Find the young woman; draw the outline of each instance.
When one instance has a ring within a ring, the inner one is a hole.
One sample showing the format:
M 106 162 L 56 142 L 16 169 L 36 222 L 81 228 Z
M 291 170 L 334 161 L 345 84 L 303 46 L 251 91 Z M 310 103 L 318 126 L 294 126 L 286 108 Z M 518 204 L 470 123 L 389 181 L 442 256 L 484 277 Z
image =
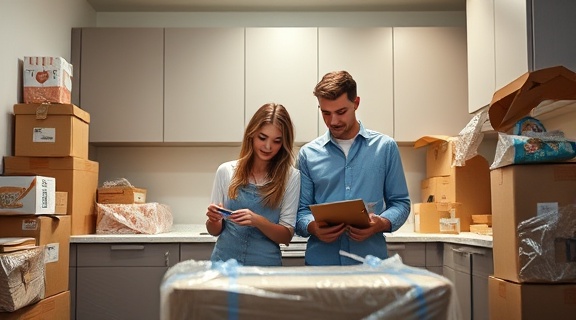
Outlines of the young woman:
M 300 173 L 294 166 L 295 156 L 293 152 L 294 128 L 288 112 L 281 104 L 268 103 L 259 108 L 253 116 L 245 130 L 239 159 L 221 164 L 217 169 L 211 199 L 207 212 L 206 228 L 210 234 L 218 237 L 211 259 L 214 262 L 235 259 L 241 264 L 247 266 L 280 266 L 282 263 L 279 243 L 288 244 L 293 236 L 300 191 Z M 232 212 L 227 213 L 221 209 L 226 209 Z

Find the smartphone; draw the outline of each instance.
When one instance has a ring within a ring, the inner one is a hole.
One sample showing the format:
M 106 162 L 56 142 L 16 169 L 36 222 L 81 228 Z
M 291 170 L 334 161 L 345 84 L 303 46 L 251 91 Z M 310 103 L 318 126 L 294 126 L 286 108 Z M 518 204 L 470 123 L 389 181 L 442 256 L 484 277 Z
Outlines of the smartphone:
M 217 209 L 220 214 L 225 218 L 229 217 L 232 213 L 232 211 L 228 209 L 218 207 Z

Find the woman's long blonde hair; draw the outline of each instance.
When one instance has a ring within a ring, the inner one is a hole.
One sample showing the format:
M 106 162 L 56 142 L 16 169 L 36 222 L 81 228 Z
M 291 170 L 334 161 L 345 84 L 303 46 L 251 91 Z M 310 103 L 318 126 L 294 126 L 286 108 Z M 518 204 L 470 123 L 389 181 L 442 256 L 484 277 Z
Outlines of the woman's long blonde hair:
M 228 194 L 231 199 L 236 199 L 238 194 L 238 189 L 248 184 L 252 169 L 255 155 L 252 142 L 258 130 L 267 124 L 271 124 L 277 127 L 282 133 L 282 147 L 274 157 L 270 160 L 267 176 L 268 183 L 259 187 L 259 191 L 262 196 L 262 201 L 265 206 L 273 208 L 279 207 L 282 201 L 289 176 L 290 169 L 294 164 L 295 161 L 293 152 L 294 134 L 294 127 L 288 112 L 283 105 L 273 103 L 269 103 L 260 107 L 255 113 L 248 124 L 245 130 L 237 167 L 233 175 L 229 189 Z

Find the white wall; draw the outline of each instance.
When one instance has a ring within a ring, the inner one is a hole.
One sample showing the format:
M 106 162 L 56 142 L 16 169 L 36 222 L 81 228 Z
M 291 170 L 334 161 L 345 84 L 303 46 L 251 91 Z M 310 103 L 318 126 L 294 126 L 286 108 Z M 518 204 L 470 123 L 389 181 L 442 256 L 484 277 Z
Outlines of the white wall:
M 70 62 L 71 48 L 71 27 L 96 26 L 96 12 L 83 0 L 1 0 L 0 5 L 0 42 L 2 47 L 0 54 L 0 157 L 13 155 L 13 105 L 22 101 L 22 60 L 24 56 L 61 56 Z

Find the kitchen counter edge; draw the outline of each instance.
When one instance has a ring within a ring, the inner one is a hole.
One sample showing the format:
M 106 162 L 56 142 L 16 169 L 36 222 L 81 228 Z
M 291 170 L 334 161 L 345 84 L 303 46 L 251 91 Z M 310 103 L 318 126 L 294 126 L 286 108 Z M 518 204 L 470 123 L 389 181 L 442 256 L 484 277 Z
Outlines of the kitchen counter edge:
M 204 225 L 196 224 L 180 224 L 172 226 L 171 231 L 157 234 L 101 234 L 73 235 L 69 238 L 71 243 L 172 243 L 192 243 L 215 242 L 217 238 L 208 234 Z M 426 233 L 404 232 L 396 232 L 392 233 L 385 233 L 386 239 L 388 243 L 409 242 L 441 242 L 492 248 L 492 236 L 486 235 L 482 235 L 469 232 L 462 232 L 459 234 L 438 234 Z M 292 241 L 293 243 L 302 242 L 306 242 L 306 238 L 295 236 Z

